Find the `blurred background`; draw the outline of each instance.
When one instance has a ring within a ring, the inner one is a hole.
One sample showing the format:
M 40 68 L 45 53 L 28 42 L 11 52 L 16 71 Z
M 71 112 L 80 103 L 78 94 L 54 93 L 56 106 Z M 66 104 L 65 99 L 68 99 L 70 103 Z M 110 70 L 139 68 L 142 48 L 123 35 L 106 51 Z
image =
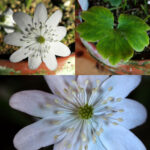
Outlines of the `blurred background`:
M 15 135 L 20 129 L 30 124 L 35 121 L 33 117 L 12 109 L 9 105 L 9 99 L 11 95 L 19 91 L 25 90 L 29 90 L 34 89 L 50 92 L 50 91 L 43 77 L 41 76 L 0 76 L 0 138 L 1 140 L 0 149 L 5 150 L 15 150 L 12 142 Z M 128 97 L 136 100 L 140 102 L 147 108 L 148 114 L 150 113 L 150 76 L 143 76 L 142 81 L 139 87 L 132 92 Z M 133 130 L 134 134 L 140 138 L 146 146 L 148 150 L 150 149 L 150 119 L 148 118 L 145 124 Z M 41 150 L 52 150 L 52 147 L 42 148 Z

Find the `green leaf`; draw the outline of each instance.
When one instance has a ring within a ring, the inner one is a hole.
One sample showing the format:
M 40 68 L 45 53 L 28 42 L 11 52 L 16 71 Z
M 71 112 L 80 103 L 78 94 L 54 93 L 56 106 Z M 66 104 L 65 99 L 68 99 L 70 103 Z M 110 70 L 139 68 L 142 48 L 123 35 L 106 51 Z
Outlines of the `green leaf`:
M 106 37 L 102 39 L 101 39 L 97 45 L 98 52 L 106 59 L 109 58 L 109 62 L 113 65 L 114 65 L 120 62 L 120 60 L 128 61 L 133 55 L 133 51 L 132 47 L 128 44 L 127 40 L 121 35 L 121 32 L 113 30 L 111 30 L 113 31 L 108 34 L 110 35 Z
M 122 14 L 121 16 L 120 14 L 119 21 L 118 30 L 120 30 L 124 35 L 127 39 L 127 40 L 132 47 L 135 51 L 139 52 L 143 51 L 144 47 L 149 45 L 149 37 L 147 33 L 148 30 L 150 30 L 150 27 L 141 19 L 135 16 L 127 15 Z
M 116 7 L 120 5 L 122 2 L 122 0 L 105 0 L 110 2 L 112 6 L 116 6 Z
M 27 8 L 29 8 L 32 2 L 32 0 L 25 0 L 25 4 Z
M 120 15 L 117 28 L 114 28 L 114 17 L 110 10 L 106 8 L 97 6 L 94 7 L 90 8 L 89 10 L 82 13 L 82 17 L 84 20 L 84 22 L 80 24 L 77 28 L 77 30 L 82 38 L 87 41 L 92 42 L 98 42 L 97 47 L 98 52 L 104 57 L 104 58 L 109 59 L 110 63 L 114 65 L 121 61 L 122 60 L 127 61 L 133 56 L 134 52 L 134 50 L 139 52 L 144 50 L 145 47 L 149 45 L 149 38 L 146 31 L 150 30 L 150 26 L 149 26 L 141 19 L 135 16 L 128 15 L 124 15 L 124 14 Z

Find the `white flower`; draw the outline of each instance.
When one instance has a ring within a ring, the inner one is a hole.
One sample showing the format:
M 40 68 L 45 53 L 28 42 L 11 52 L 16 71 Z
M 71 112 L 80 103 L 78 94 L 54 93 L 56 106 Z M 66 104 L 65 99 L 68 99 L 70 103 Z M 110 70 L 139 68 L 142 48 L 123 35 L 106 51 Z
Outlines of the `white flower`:
M 17 32 L 10 34 L 8 34 L 5 38 L 5 42 L 8 44 L 17 46 L 21 46 L 21 48 L 12 54 L 10 58 L 10 61 L 16 63 L 14 62 L 19 62 L 24 59 L 28 57 L 28 62 L 30 70 L 31 69 L 35 69 L 39 67 L 42 61 L 43 61 L 50 70 L 55 70 L 57 67 L 57 63 L 56 56 L 54 55 L 66 57 L 65 56 L 70 56 L 70 50 L 67 46 L 60 42 L 66 35 L 66 28 L 62 26 L 58 26 L 58 25 L 61 20 L 62 16 L 62 11 L 58 10 L 49 18 L 48 19 L 47 12 L 45 6 L 41 3 L 37 5 L 34 15 L 34 16 L 33 20 L 32 17 L 24 13 L 20 12 L 14 13 L 13 17 L 15 21 L 21 30 L 23 32 Z
M 0 26 L 4 26 L 4 28 L 5 32 L 10 33 L 14 32 L 14 29 L 15 23 L 13 19 L 13 13 L 12 9 L 8 8 L 10 9 L 7 9 L 4 13 L 0 15 Z
M 54 144 L 54 150 L 146 150 L 146 149 L 142 142 L 132 133 L 128 130 L 136 127 L 145 122 L 147 115 L 146 111 L 143 105 L 133 100 L 125 98 L 129 93 L 139 85 L 141 78 L 140 76 L 123 75 L 117 76 L 110 76 L 112 77 L 104 76 L 45 76 L 47 82 L 54 95 L 44 92 L 35 90 L 18 92 L 11 97 L 10 104 L 11 107 L 36 117 L 44 118 L 24 128 L 15 135 L 14 142 L 15 147 L 19 150 L 36 150 L 49 145 Z
M 89 6 L 89 4 L 88 0 L 78 0 L 79 3 L 81 8 L 83 9 L 81 10 L 87 10 Z

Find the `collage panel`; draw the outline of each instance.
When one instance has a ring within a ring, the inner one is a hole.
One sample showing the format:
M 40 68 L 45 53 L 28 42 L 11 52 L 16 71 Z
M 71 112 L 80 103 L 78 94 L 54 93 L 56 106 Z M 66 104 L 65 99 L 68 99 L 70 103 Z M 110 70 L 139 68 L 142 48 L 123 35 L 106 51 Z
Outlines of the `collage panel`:
M 56 75 L 60 75 L 75 75 L 75 37 L 74 33 L 75 29 L 75 0 L 24 0 L 26 1 L 18 0 L 1 0 L 0 3 L 0 74 L 3 75 Z
M 141 77 L 136 75 L 117 75 L 109 76 L 105 75 L 75 76 L 58 76 L 0 76 L 0 112 L 1 124 L 0 122 L 1 132 L 0 136 L 1 140 L 1 149 L 6 150 L 87 150 L 150 150 L 150 136 L 149 132 L 150 128 L 150 118 L 146 115 L 150 113 L 150 103 L 149 99 L 150 95 L 149 88 L 150 90 L 150 76 L 145 76 Z M 99 96 L 98 93 L 99 89 L 101 91 Z M 75 95 L 72 91 L 77 91 Z M 125 83 L 128 79 L 128 84 Z M 95 87 L 95 92 L 92 91 Z M 83 88 L 84 92 L 80 89 Z
M 0 138 L 1 140 L 0 149 L 5 150 L 150 150 L 150 120 L 149 116 L 150 110 L 150 54 L 150 47 L 149 43 L 150 31 L 150 0 L 16 0 L 1 0 L 0 3 L 0 117 L 1 121 L 0 126 L 1 130 Z
M 131 74 L 150 75 L 150 47 L 149 43 L 150 31 L 150 0 L 77 0 L 76 14 L 76 51 L 77 54 L 76 59 L 76 74 L 124 74 Z

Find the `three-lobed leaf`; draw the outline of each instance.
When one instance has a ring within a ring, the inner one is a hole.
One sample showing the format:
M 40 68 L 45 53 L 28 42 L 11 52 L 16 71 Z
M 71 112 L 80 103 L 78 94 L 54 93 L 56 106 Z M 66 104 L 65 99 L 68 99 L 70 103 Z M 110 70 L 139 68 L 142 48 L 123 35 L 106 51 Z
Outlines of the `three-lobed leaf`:
M 118 22 L 118 25 L 116 29 L 114 27 L 114 17 L 110 10 L 106 8 L 98 6 L 96 6 L 91 8 L 87 11 L 83 12 L 81 16 L 84 20 L 84 22 L 80 24 L 77 28 L 77 30 L 82 38 L 90 42 L 98 42 L 97 47 L 98 50 L 101 55 L 105 58 L 109 59 L 110 63 L 114 65 L 121 61 L 122 60 L 127 61 L 133 56 L 134 52 L 134 50 L 138 52 L 143 51 L 144 48 L 149 45 L 149 38 L 147 34 L 147 32 L 150 28 L 143 20 L 135 16 L 128 15 L 124 15 L 124 14 L 120 15 Z

